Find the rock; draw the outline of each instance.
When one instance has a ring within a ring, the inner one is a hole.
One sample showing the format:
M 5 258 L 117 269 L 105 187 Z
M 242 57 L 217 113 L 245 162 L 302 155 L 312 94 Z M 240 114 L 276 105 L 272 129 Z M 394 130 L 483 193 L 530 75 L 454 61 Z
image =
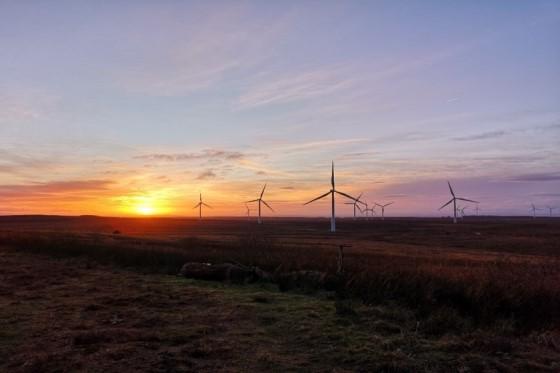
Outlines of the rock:
M 184 277 L 203 280 L 241 283 L 254 282 L 259 280 L 268 278 L 269 276 L 266 272 L 254 267 L 247 267 L 235 264 L 228 263 L 216 264 L 190 262 L 183 265 L 179 274 Z

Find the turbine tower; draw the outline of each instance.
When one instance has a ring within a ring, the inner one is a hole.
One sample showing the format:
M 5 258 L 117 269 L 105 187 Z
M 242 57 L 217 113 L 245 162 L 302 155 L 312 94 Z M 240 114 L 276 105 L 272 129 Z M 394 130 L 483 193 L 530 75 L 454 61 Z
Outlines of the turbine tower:
M 549 216 L 552 217 L 552 211 L 556 209 L 556 207 L 547 206 L 547 208 L 549 211 Z
M 534 204 L 531 204 L 531 209 L 533 213 L 533 219 L 537 218 L 536 217 L 536 211 L 542 210 L 541 208 L 537 208 Z
M 246 210 L 247 219 L 249 222 L 250 218 L 250 209 L 248 205 L 247 204 L 246 202 L 245 204 Z
M 254 200 L 248 201 L 245 203 L 249 203 L 258 202 L 258 224 L 262 224 L 261 211 L 261 204 L 263 204 L 267 207 L 272 211 L 274 212 L 274 210 L 269 206 L 267 202 L 263 200 L 263 197 L 267 184 L 265 184 L 261 192 L 260 197 Z
M 395 202 L 391 202 L 383 205 L 376 203 L 374 204 L 376 205 L 380 207 L 381 207 L 382 211 L 382 220 L 384 220 L 384 213 L 385 207 L 386 207 L 394 203 Z
M 363 211 L 359 206 L 358 204 L 360 203 L 366 206 L 366 210 L 367 208 L 367 204 L 366 204 L 359 199 L 361 198 L 363 193 L 361 193 L 354 202 L 347 202 L 344 204 L 353 205 L 353 218 L 355 221 L 357 217 L 356 213 L 356 209 L 357 209 L 361 212 L 359 213 L 363 213 Z
M 348 198 L 354 201 L 358 201 L 357 199 L 349 195 L 339 191 L 335 189 L 335 181 L 334 166 L 334 162 L 332 162 L 331 185 L 331 190 L 324 194 L 304 204 L 305 205 L 309 204 L 313 202 L 321 199 L 330 195 L 331 195 L 331 232 L 336 232 L 335 211 L 335 194 L 338 194 Z
M 192 208 L 194 209 L 198 208 L 199 210 L 199 219 L 202 219 L 202 207 L 204 206 L 209 208 L 213 208 L 211 206 L 207 204 L 202 201 L 202 196 L 200 192 L 199 199 L 199 203 Z
M 457 223 L 457 208 L 456 201 L 458 200 L 476 203 L 480 203 L 479 202 L 472 200 L 460 197 L 456 197 L 456 196 L 449 181 L 448 180 L 448 184 L 450 192 L 452 196 L 452 199 L 438 209 L 440 210 L 442 209 L 451 203 L 453 203 L 453 210 L 454 214 L 453 221 L 455 223 Z
M 475 208 L 476 216 L 479 216 L 479 209 L 480 211 L 479 207 L 479 204 L 477 203 Z

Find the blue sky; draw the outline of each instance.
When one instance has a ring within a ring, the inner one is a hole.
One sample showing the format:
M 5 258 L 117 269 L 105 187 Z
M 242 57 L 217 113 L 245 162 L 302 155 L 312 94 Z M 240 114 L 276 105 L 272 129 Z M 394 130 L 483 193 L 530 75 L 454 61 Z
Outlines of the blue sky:
M 191 205 L 201 190 L 217 206 L 214 215 L 244 214 L 241 200 L 252 199 L 264 182 L 270 183 L 269 199 L 281 215 L 323 215 L 328 211 L 327 203 L 304 209 L 300 204 L 328 187 L 330 160 L 335 160 L 340 188 L 355 195 L 363 192 L 369 201 L 396 200 L 390 215 L 442 215 L 436 209 L 449 198 L 445 180 L 450 179 L 463 195 L 481 201 L 481 213 L 525 214 L 530 203 L 560 205 L 560 4 L 556 1 L 367 1 L 227 2 L 123 1 L 102 3 L 91 1 L 0 1 L 0 201 L 0 213 L 129 214 L 140 203 L 158 204 L 158 213 L 176 215 L 192 214 Z M 341 204 L 339 212 L 350 215 L 351 209 Z

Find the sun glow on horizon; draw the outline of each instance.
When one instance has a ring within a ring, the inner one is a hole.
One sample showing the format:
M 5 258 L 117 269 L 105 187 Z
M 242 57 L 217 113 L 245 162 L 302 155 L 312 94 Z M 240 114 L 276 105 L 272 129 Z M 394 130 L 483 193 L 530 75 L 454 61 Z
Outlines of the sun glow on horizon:
M 141 215 L 153 215 L 154 213 L 154 207 L 149 204 L 143 204 L 136 206 L 136 212 Z
M 150 193 L 150 194 L 119 197 L 120 210 L 127 215 L 154 216 L 168 215 L 172 209 L 170 209 L 168 203 L 169 203 L 168 198 L 161 193 Z

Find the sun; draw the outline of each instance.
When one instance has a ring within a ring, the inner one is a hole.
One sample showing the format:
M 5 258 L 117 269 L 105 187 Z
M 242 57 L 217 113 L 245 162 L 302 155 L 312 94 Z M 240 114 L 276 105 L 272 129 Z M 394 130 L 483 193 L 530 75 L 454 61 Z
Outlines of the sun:
M 153 206 L 151 204 L 144 202 L 143 203 L 136 206 L 136 208 L 135 208 L 137 213 L 143 215 L 150 215 L 154 214 L 155 210 Z
M 127 215 L 138 216 L 160 216 L 169 214 L 172 210 L 169 205 L 169 196 L 167 191 L 155 191 L 153 192 L 147 192 L 142 194 L 124 195 L 117 198 L 117 200 L 121 207 L 121 211 Z

